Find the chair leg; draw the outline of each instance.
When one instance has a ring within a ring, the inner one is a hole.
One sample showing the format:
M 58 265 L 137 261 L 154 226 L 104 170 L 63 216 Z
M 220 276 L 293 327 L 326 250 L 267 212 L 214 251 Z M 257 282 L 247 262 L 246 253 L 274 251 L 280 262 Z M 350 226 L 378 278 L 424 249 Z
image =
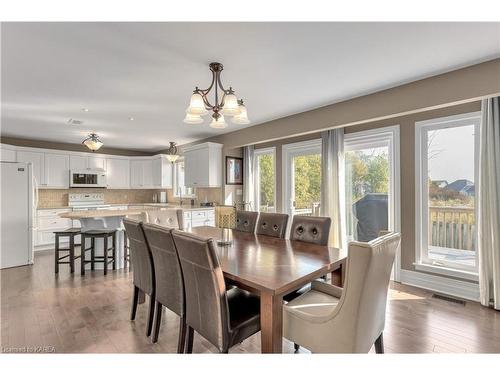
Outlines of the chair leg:
M 112 247 L 113 245 L 112 254 L 113 259 L 112 268 L 114 270 L 116 270 L 116 231 L 112 236 Z
M 384 354 L 384 348 L 383 337 L 383 333 L 381 333 L 379 337 L 376 340 L 374 346 L 375 344 L 375 350 L 377 354 Z
M 146 331 L 146 335 L 149 337 L 151 335 L 152 331 L 154 317 L 155 303 L 155 298 L 154 294 L 149 297 L 149 304 L 148 317 Z
M 75 248 L 74 237 L 73 235 L 70 236 L 69 253 L 70 271 L 70 273 L 74 273 L 74 261 L 75 257 L 74 252 Z
M 160 328 L 162 316 L 162 305 L 160 302 L 156 302 L 156 310 L 155 314 L 153 331 L 152 338 L 152 342 L 155 343 L 159 340 L 158 339 Z
M 80 254 L 80 267 L 81 275 L 85 275 L 85 271 L 86 259 L 85 255 L 86 253 L 86 247 L 85 242 L 86 244 L 86 239 L 84 235 L 82 233 L 81 237 Z
M 192 327 L 188 326 L 187 329 L 187 336 L 186 353 L 188 354 L 192 354 L 193 348 L 194 330 Z
M 95 238 L 92 237 L 91 240 L 91 271 L 94 271 L 95 269 Z
M 134 285 L 133 296 L 133 297 L 130 320 L 135 320 L 137 310 L 139 295 L 139 289 L 138 287 Z
M 301 346 L 295 343 L 294 344 L 294 351 L 297 352 L 299 351 L 300 347 Z
M 59 235 L 56 234 L 55 237 L 55 251 L 54 255 L 55 261 L 55 274 L 58 274 L 59 270 Z
M 184 353 L 186 340 L 186 326 L 185 319 L 186 318 L 182 317 L 180 318 L 179 329 L 178 348 L 177 353 L 179 354 Z
M 104 236 L 103 240 L 104 258 L 104 275 L 107 275 L 108 265 L 108 236 Z

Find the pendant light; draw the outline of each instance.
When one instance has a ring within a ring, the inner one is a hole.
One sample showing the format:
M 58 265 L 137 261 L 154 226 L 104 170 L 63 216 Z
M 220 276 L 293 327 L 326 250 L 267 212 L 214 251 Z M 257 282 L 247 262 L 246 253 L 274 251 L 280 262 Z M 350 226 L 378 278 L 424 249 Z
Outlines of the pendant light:
M 90 133 L 88 137 L 83 140 L 82 143 L 84 145 L 88 148 L 93 152 L 97 151 L 98 150 L 103 146 L 103 142 L 101 141 L 96 133 Z
M 167 153 L 166 156 L 168 160 L 172 163 L 176 163 L 174 162 L 179 158 L 178 151 L 177 147 L 175 142 L 169 142 L 170 146 L 167 150 L 166 153 Z

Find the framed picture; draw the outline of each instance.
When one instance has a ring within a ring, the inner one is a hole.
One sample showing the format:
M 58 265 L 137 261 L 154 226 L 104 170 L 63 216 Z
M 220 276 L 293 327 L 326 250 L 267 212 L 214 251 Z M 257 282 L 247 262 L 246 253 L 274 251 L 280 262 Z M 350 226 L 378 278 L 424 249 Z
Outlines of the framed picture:
M 243 185 L 243 159 L 236 157 L 226 156 L 226 185 Z

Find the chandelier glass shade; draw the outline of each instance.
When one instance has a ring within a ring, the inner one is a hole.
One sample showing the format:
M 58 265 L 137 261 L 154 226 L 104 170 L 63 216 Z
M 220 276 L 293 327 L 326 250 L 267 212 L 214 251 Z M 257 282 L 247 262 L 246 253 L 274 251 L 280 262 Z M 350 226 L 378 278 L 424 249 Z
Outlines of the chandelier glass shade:
M 189 124 L 199 124 L 203 122 L 203 116 L 211 112 L 212 121 L 210 127 L 220 129 L 228 127 L 223 116 L 233 117 L 232 122 L 236 124 L 246 124 L 250 123 L 247 116 L 247 111 L 241 99 L 239 101 L 232 88 L 225 89 L 221 81 L 221 73 L 223 69 L 223 65 L 219 63 L 215 62 L 209 65 L 212 75 L 212 81 L 208 88 L 202 89 L 196 87 L 191 97 L 189 106 L 186 111 L 186 115 L 183 121 Z M 208 97 L 210 93 L 213 93 L 213 102 L 210 101 Z
M 93 152 L 97 151 L 98 150 L 103 146 L 103 142 L 101 141 L 96 133 L 90 133 L 88 137 L 83 140 L 82 143 L 84 145 L 88 148 Z
M 179 158 L 178 150 L 175 142 L 169 142 L 170 145 L 166 152 L 166 156 L 169 161 L 173 163 Z

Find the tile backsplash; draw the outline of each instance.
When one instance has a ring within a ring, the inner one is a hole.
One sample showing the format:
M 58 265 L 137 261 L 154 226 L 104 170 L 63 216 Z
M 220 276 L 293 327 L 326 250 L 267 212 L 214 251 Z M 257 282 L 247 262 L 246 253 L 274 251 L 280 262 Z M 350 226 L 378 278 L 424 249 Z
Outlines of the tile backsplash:
M 39 208 L 49 208 L 66 207 L 68 204 L 68 193 L 103 193 L 105 202 L 107 204 L 147 203 L 152 203 L 154 194 L 158 195 L 162 191 L 167 191 L 167 202 L 177 202 L 179 198 L 173 198 L 172 189 L 167 189 L 163 190 L 159 189 L 98 189 L 100 188 L 86 189 L 73 188 L 71 189 L 39 189 Z M 196 203 L 204 202 L 206 200 L 212 202 L 220 203 L 221 195 L 221 188 L 198 188 L 196 191 Z

